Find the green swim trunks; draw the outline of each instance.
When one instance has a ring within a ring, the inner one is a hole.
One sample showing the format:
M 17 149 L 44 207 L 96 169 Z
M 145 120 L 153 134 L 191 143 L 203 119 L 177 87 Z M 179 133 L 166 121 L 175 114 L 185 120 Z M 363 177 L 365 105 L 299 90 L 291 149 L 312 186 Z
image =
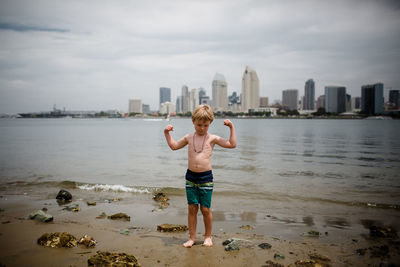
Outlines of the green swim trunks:
M 204 207 L 211 208 L 211 202 L 213 189 L 212 172 L 208 171 L 203 173 L 196 173 L 188 170 L 186 174 L 186 190 L 187 200 L 188 204 L 199 204 Z

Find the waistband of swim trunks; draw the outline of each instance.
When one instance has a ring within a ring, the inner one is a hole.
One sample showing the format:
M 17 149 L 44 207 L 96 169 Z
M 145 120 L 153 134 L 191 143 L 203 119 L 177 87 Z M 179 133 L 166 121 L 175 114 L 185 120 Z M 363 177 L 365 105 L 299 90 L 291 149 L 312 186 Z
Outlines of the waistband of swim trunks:
M 187 174 L 189 174 L 195 177 L 201 177 L 212 174 L 212 170 L 210 170 L 203 172 L 194 172 L 189 169 L 187 169 Z

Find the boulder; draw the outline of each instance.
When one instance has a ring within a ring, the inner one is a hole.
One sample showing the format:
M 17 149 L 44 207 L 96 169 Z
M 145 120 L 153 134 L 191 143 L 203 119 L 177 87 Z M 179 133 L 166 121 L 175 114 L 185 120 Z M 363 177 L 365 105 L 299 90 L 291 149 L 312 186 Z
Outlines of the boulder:
M 107 216 L 105 212 L 101 212 L 103 213 L 101 214 L 100 215 L 95 218 L 97 219 L 105 219 Z
M 123 220 L 130 221 L 130 216 L 126 215 L 128 214 L 122 213 L 116 213 L 116 214 L 109 216 L 108 215 L 108 219 L 115 220 Z
M 298 260 L 293 264 L 289 265 L 289 267 L 295 266 L 298 267 L 326 267 L 330 266 L 326 264 L 321 264 L 313 260 Z
M 389 226 L 385 227 L 376 226 L 372 226 L 368 229 L 370 230 L 370 235 L 371 237 L 386 238 L 397 238 L 397 234 L 396 230 Z
M 90 206 L 96 206 L 96 202 L 94 201 L 89 201 L 91 200 L 87 201 L 87 205 Z
M 164 193 L 160 192 L 158 193 L 153 196 L 153 200 L 155 200 L 157 202 L 165 202 L 169 200 L 169 198 Z
M 320 232 L 314 230 L 310 230 L 310 231 L 304 233 L 301 235 L 308 237 L 317 237 L 317 238 L 321 235 Z
M 41 222 L 48 222 L 53 221 L 53 216 L 49 214 L 42 210 L 38 210 L 29 214 L 29 219 L 33 219 L 38 221 Z
M 273 246 L 268 243 L 262 243 L 257 246 L 263 249 L 269 249 Z
M 88 259 L 88 266 L 123 266 L 140 267 L 140 265 L 138 261 L 135 256 L 123 253 L 113 253 L 101 251 L 97 251 L 97 254 L 96 254 L 92 256 Z
M 274 259 L 285 259 L 285 256 L 283 254 L 275 253 L 274 255 Z
M 284 267 L 284 265 L 277 263 L 276 263 L 272 261 L 269 260 L 265 262 L 267 263 L 261 267 Z
M 157 225 L 157 231 L 164 232 L 183 232 L 188 230 L 187 226 L 185 225 L 184 225 L 167 224 Z
M 254 243 L 252 241 L 243 239 L 235 238 L 231 238 L 225 241 L 221 244 L 226 247 L 225 248 L 226 251 L 235 250 L 239 250 L 240 247 L 252 248 L 254 247 Z
M 52 234 L 47 233 L 43 234 L 37 241 L 38 244 L 41 245 L 49 247 L 66 247 L 71 248 L 76 246 L 77 242 L 76 238 L 72 235 L 68 233 L 64 232 L 57 232 L 55 233 L 50 233 Z
M 310 254 L 309 255 L 310 259 L 313 260 L 314 260 L 321 263 L 326 263 L 331 261 L 329 257 L 320 254 L 314 253 Z
M 250 225 L 243 225 L 239 227 L 242 229 L 249 230 L 254 230 L 254 227 Z
M 61 203 L 70 202 L 72 199 L 72 195 L 68 191 L 61 189 L 63 190 L 60 190 L 56 197 L 57 202 Z
M 85 245 L 87 247 L 94 247 L 97 243 L 97 242 L 93 237 L 86 235 L 84 235 L 78 242 L 78 244 Z
M 73 203 L 63 208 L 63 210 L 67 210 L 69 211 L 76 212 L 80 211 L 79 204 L 75 203 Z

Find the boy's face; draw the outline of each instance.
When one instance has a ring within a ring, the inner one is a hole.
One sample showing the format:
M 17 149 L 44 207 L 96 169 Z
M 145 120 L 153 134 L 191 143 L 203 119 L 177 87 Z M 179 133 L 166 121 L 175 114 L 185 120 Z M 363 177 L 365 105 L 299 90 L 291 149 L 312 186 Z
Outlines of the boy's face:
M 208 129 L 211 123 L 210 121 L 198 120 L 197 120 L 193 122 L 195 128 L 196 134 L 201 135 L 199 136 L 207 134 Z

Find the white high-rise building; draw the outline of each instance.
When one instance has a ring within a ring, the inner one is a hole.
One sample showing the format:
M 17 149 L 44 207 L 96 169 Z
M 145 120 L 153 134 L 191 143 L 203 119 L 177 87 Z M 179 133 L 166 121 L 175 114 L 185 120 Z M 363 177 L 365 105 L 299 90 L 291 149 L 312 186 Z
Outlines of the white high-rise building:
M 194 88 L 190 91 L 189 98 L 189 111 L 193 113 L 194 109 L 199 105 L 199 93 L 198 89 Z
M 183 113 L 187 113 L 189 110 L 189 95 L 188 86 L 184 85 L 182 87 L 182 91 L 181 112 Z
M 143 112 L 142 105 L 142 101 L 139 99 L 130 99 L 129 102 L 129 113 L 141 113 Z
M 246 67 L 242 79 L 242 110 L 247 113 L 249 109 L 254 109 L 258 108 L 260 104 L 259 91 L 259 80 L 256 71 L 247 66 Z
M 216 73 L 212 82 L 212 105 L 214 109 L 214 111 L 227 111 L 228 109 L 228 102 L 227 87 L 227 83 L 224 76 L 220 73 Z
M 160 111 L 161 114 L 167 114 L 167 115 L 171 114 L 176 113 L 176 108 L 174 104 L 170 102 L 165 102 L 161 104 Z

